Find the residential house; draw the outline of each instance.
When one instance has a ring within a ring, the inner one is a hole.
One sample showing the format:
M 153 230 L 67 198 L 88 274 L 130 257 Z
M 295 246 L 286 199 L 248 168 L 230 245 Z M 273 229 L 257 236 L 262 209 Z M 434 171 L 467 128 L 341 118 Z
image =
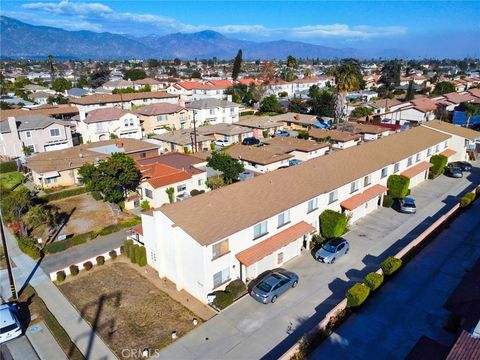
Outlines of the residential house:
M 253 137 L 253 130 L 250 128 L 237 125 L 239 123 L 231 124 L 222 123 L 218 124 L 215 124 L 197 127 L 197 133 L 203 135 L 207 136 L 211 135 L 217 140 L 223 140 L 228 142 L 228 145 L 242 142 L 244 138 Z
M 287 153 L 282 149 L 277 147 L 263 146 L 259 147 L 255 146 L 246 146 L 239 144 L 227 148 L 226 153 L 235 159 L 239 160 L 244 166 L 246 170 L 248 170 L 260 173 L 264 173 L 271 172 L 280 168 L 284 168 L 289 166 L 289 161 L 293 159 L 294 155 Z
M 65 90 L 65 94 L 67 97 L 78 98 L 88 95 L 89 95 L 89 92 L 86 90 L 82 88 L 70 88 L 72 89 Z
M 279 130 L 283 130 L 284 124 L 275 120 L 271 117 L 248 115 L 246 116 L 241 116 L 240 120 L 237 124 L 241 126 L 251 128 L 253 132 L 253 136 L 257 138 L 267 138 L 275 134 Z
M 54 95 L 50 94 L 52 93 L 48 93 L 43 91 L 37 91 L 39 92 L 34 92 L 28 96 L 30 100 L 36 103 L 37 104 L 43 105 L 48 103 L 48 98 Z
M 206 136 L 198 133 L 198 131 L 195 137 L 193 129 L 179 129 L 181 130 L 171 131 L 166 133 L 154 135 L 152 138 L 160 142 L 162 151 L 167 152 L 179 152 L 190 153 L 200 151 L 207 151 L 211 150 L 211 143 L 215 141 L 215 137 L 211 135 Z
M 362 141 L 368 141 L 377 140 L 381 138 L 389 135 L 391 131 L 390 129 L 385 127 L 372 124 L 363 123 L 357 122 L 349 122 L 344 125 L 347 129 L 353 133 L 360 134 L 362 135 Z
M 144 106 L 135 110 L 134 113 L 139 116 L 142 128 L 145 134 L 160 134 L 168 130 L 184 129 L 191 128 L 189 111 L 185 108 L 176 104 L 166 103 L 157 103 Z
M 159 91 L 163 89 L 163 83 L 155 79 L 151 78 L 144 78 L 146 79 L 136 80 L 133 82 L 133 86 L 136 91 L 144 89 L 147 85 L 149 86 L 151 91 Z
M 318 123 L 319 121 L 316 115 L 302 114 L 288 112 L 288 113 L 277 115 L 272 117 L 272 120 L 279 122 L 283 122 L 285 127 L 294 130 L 306 130 Z
M 140 159 L 149 157 L 153 157 L 159 154 L 158 146 L 144 141 L 133 139 L 117 139 L 85 144 L 60 150 L 37 154 L 34 156 L 28 157 L 25 166 L 30 169 L 32 176 L 32 180 L 38 187 L 49 188 L 61 186 L 72 186 L 81 184 L 81 180 L 78 174 L 78 169 L 83 165 L 87 163 L 93 164 L 117 152 L 125 153 L 134 159 Z
M 46 152 L 71 147 L 73 146 L 71 124 L 66 121 L 56 119 L 42 115 L 30 115 L 25 110 L 27 116 L 22 116 L 10 117 L 5 121 L 0 122 L 0 155 L 11 158 L 19 157 L 25 154 L 24 148 L 28 148 L 30 152 L 34 153 L 39 152 Z
M 263 147 L 270 149 L 279 149 L 286 154 L 293 155 L 293 158 L 297 160 L 305 161 L 321 156 L 325 155 L 329 151 L 330 147 L 329 143 L 325 142 L 319 142 L 308 140 L 301 139 L 290 137 L 273 137 L 275 138 L 268 139 L 264 141 L 267 145 Z
M 361 134 L 351 132 L 346 129 L 345 131 L 335 130 L 323 130 L 315 128 L 309 129 L 309 136 L 314 139 L 318 141 L 326 141 L 331 143 L 332 148 L 337 149 L 346 149 L 357 145 L 361 143 L 362 138 Z
M 113 137 L 141 139 L 142 137 L 142 130 L 138 115 L 132 112 L 118 108 L 102 108 L 89 111 L 86 115 L 84 119 L 79 118 L 76 122 L 76 129 L 82 136 L 84 142 L 94 142 L 107 140 Z
M 167 88 L 167 92 L 173 94 L 178 94 L 180 98 L 186 101 L 193 101 L 213 98 L 219 100 L 226 100 L 231 101 L 231 95 L 225 94 L 226 89 L 233 85 L 227 80 L 212 80 L 205 83 L 197 81 L 185 81 L 176 83 L 171 85 Z
M 195 121 L 197 126 L 211 124 L 239 122 L 239 105 L 230 101 L 215 99 L 217 98 L 205 98 L 205 99 L 193 101 L 187 104 L 186 107 L 190 112 L 190 118 L 191 122 Z
M 134 84 L 131 80 L 127 80 L 119 79 L 117 80 L 112 80 L 108 81 L 102 85 L 102 88 L 111 92 L 112 91 L 118 89 L 134 88 Z
M 27 109 L 18 109 L 2 110 L 0 113 L 0 121 L 7 120 L 8 117 L 12 117 L 36 115 L 41 115 L 51 117 L 58 119 L 62 119 L 66 120 L 71 118 L 74 116 L 79 114 L 78 108 L 74 106 L 64 105 L 50 105 L 48 106 L 40 106 L 35 108 Z
M 26 84 L 23 89 L 28 92 L 36 93 L 37 92 L 43 92 L 51 94 L 49 95 L 53 95 L 55 94 L 55 90 L 50 89 L 46 87 L 34 84 Z
M 386 189 L 387 177 L 395 172 L 411 171 L 411 175 L 424 181 L 428 176 L 424 165 L 435 152 L 427 151 L 451 139 L 449 135 L 422 127 L 417 127 L 385 138 L 307 161 L 299 165 L 266 174 L 194 197 L 187 201 L 168 205 L 142 215 L 143 240 L 147 251 L 148 262 L 159 274 L 175 283 L 178 290 L 184 289 L 201 301 L 206 303 L 208 294 L 215 290 L 221 290 L 231 281 L 237 279 L 248 282 L 267 270 L 279 267 L 310 248 L 311 234 L 319 229 L 318 216 L 326 209 L 347 212 L 353 222 L 378 208 Z M 419 156 L 419 163 L 409 163 L 409 158 Z M 291 191 L 292 184 L 302 184 Z

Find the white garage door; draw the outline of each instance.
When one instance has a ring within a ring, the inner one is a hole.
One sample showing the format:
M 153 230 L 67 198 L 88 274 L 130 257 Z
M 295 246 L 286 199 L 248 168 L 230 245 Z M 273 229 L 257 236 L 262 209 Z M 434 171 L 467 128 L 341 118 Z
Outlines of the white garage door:
M 49 145 L 45 145 L 45 147 L 44 147 L 46 152 L 50 151 L 59 150 L 63 149 L 68 148 L 70 147 L 68 143 L 68 142 L 64 143 L 54 144 Z

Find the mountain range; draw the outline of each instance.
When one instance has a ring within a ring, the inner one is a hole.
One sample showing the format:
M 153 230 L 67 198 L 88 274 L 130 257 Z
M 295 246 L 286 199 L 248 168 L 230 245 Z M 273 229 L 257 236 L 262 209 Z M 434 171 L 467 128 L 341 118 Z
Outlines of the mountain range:
M 9 17 L 0 16 L 0 49 L 2 58 L 42 58 L 50 54 L 58 58 L 79 59 L 113 59 L 152 58 L 171 59 L 176 58 L 187 59 L 216 57 L 220 59 L 232 59 L 241 48 L 245 59 L 284 59 L 289 55 L 305 58 L 316 58 L 329 59 L 350 57 L 365 58 L 383 57 L 388 58 L 409 56 L 401 50 L 389 49 L 372 51 L 349 48 L 335 48 L 295 41 L 282 40 L 265 42 L 255 42 L 229 38 L 217 32 L 209 30 L 193 33 L 178 33 L 160 36 L 154 35 L 136 37 L 105 32 L 100 33 L 89 31 L 70 31 L 53 27 L 31 25 Z

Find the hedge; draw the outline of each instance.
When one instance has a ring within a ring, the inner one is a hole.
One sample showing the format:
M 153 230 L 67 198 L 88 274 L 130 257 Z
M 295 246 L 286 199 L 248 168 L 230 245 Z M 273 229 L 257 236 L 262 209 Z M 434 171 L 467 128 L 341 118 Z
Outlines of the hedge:
M 255 111 L 244 111 L 239 114 L 241 116 L 245 116 L 254 115 Z
M 370 292 L 370 288 L 364 284 L 361 283 L 357 283 L 351 287 L 347 292 L 345 296 L 346 296 L 347 300 L 347 306 L 350 307 L 356 307 L 361 305 L 367 298 Z
M 384 278 L 383 274 L 379 274 L 375 272 L 371 272 L 365 276 L 364 281 L 365 285 L 367 285 L 370 289 L 372 291 L 376 290 L 383 282 Z
M 50 254 L 60 252 L 65 250 L 71 247 L 85 243 L 90 240 L 96 238 L 97 234 L 96 232 L 87 232 L 89 233 L 79 234 L 74 236 L 68 239 L 60 241 L 56 241 L 48 244 L 44 247 L 45 252 Z
M 399 199 L 403 198 L 407 196 L 410 184 L 410 179 L 404 176 L 400 175 L 390 175 L 387 180 L 388 194 L 394 199 Z
M 74 276 L 78 275 L 79 274 L 79 270 L 78 266 L 74 265 L 72 265 L 69 267 L 71 275 Z
M 393 198 L 390 195 L 386 194 L 388 195 L 384 195 L 383 200 L 382 206 L 388 208 L 392 207 L 392 206 L 394 202 Z
M 235 299 L 244 294 L 246 290 L 246 286 L 245 284 L 242 280 L 238 279 L 231 282 L 226 286 L 225 291 L 231 294 L 232 294 L 233 298 Z
M 78 187 L 76 188 L 70 189 L 62 191 L 52 193 L 42 196 L 39 197 L 39 199 L 47 201 L 47 202 L 54 201 L 86 193 L 87 191 L 85 187 Z
M 130 248 L 129 253 L 129 257 L 132 263 L 137 263 L 137 265 L 140 258 L 140 246 L 137 244 L 136 244 L 131 247 Z
M 381 263 L 381 270 L 382 268 L 384 274 L 386 275 L 390 275 L 397 271 L 401 266 L 403 261 L 392 256 L 390 256 Z
M 215 298 L 213 302 L 212 301 L 212 305 L 221 310 L 232 304 L 234 300 L 233 294 L 225 291 L 216 291 L 212 293 L 215 294 Z
M 133 246 L 133 240 L 129 239 L 127 240 L 125 240 L 123 244 L 123 253 L 126 257 L 130 258 L 130 250 Z
M 320 223 L 320 228 L 322 236 L 327 239 L 340 237 L 342 235 L 347 231 L 347 226 L 348 220 L 347 216 L 338 212 L 328 209 L 322 212 L 319 217 Z
M 64 271 L 58 271 L 56 274 L 56 279 L 58 282 L 62 282 L 66 279 L 66 275 Z
M 97 255 L 96 260 L 97 265 L 104 265 L 105 263 L 105 257 L 103 256 L 98 256 Z
M 448 159 L 446 156 L 440 155 L 433 155 L 430 160 L 430 161 L 433 165 L 430 169 L 429 174 L 429 178 L 432 179 L 438 176 L 444 172 L 445 168 L 446 164 L 447 166 Z
M 10 161 L 8 162 L 4 162 L 0 163 L 0 174 L 17 171 L 17 165 L 15 161 Z
M 206 190 L 200 190 L 195 189 L 191 190 L 190 194 L 192 197 L 195 196 L 199 195 L 206 192 L 204 191 Z
M 460 206 L 462 207 L 466 207 L 472 203 L 475 199 L 475 193 L 469 192 L 462 197 L 460 201 Z
M 117 252 L 115 250 L 111 250 L 109 253 L 109 255 L 111 259 L 115 259 L 117 256 Z
M 100 192 L 98 191 L 92 191 L 91 193 L 91 197 L 92 196 L 94 200 L 99 201 L 103 199 L 103 198 Z
M 92 262 L 88 261 L 83 264 L 84 269 L 88 271 L 92 269 L 93 265 Z
M 146 265 L 147 265 L 146 248 L 142 246 L 136 245 L 138 246 L 135 250 L 135 263 L 142 267 Z
M 34 240 L 22 240 L 15 236 L 17 240 L 18 245 L 21 251 L 35 260 L 40 258 L 41 256 L 41 251 L 39 247 L 37 245 Z

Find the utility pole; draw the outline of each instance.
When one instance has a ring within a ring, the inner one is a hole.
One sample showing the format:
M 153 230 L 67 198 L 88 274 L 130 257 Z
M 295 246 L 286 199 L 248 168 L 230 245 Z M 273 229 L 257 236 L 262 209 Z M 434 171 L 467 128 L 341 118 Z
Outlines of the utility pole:
M 13 299 L 16 301 L 18 300 L 15 283 L 14 281 L 11 263 L 8 251 L 6 239 L 4 229 L 3 218 L 0 209 L 0 234 L 3 246 L 6 259 L 8 273 L 10 285 L 10 287 Z
M 193 133 L 194 139 L 194 143 L 192 148 L 195 154 L 196 153 L 198 152 L 197 143 L 196 123 L 196 112 L 194 109 L 193 118 L 193 123 L 194 135 Z

